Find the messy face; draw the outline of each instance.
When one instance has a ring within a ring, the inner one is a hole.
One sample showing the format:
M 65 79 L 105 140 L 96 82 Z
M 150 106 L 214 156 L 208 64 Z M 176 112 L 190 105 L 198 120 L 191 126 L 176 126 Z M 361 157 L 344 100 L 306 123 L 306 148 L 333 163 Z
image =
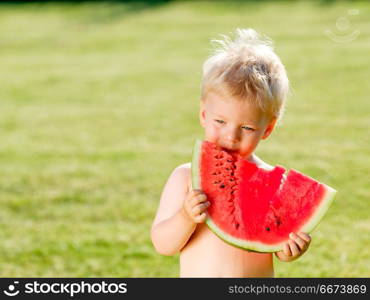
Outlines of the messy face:
M 276 122 L 275 120 L 269 122 L 261 110 L 247 101 L 239 101 L 229 96 L 225 93 L 208 92 L 206 99 L 201 102 L 200 117 L 201 124 L 205 130 L 205 139 L 218 145 L 230 151 L 234 151 L 248 160 L 260 141 L 268 137 L 272 131 Z

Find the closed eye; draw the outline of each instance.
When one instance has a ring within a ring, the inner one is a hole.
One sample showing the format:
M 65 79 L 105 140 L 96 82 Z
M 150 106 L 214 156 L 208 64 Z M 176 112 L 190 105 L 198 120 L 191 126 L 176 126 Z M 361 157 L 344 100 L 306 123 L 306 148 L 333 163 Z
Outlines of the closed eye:
M 225 122 L 225 121 L 219 119 L 215 119 L 216 122 L 222 124 L 226 123 Z
M 256 129 L 246 126 L 242 126 L 242 128 L 248 131 L 253 131 Z

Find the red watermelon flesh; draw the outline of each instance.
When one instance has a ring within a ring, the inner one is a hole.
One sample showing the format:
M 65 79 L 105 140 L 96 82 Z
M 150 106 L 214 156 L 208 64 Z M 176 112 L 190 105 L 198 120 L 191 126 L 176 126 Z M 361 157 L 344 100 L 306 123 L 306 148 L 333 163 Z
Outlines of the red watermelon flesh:
M 206 222 L 210 229 L 227 242 L 238 247 L 260 252 L 273 252 L 281 250 L 284 243 L 288 241 L 290 232 L 311 232 L 319 222 L 329 207 L 336 191 L 330 187 L 294 170 L 290 170 L 287 174 L 283 167 L 277 166 L 270 170 L 260 168 L 236 154 L 226 151 L 215 144 L 205 141 L 197 141 L 194 149 L 192 167 L 194 189 L 199 188 L 203 190 L 211 204 L 207 211 L 208 217 Z

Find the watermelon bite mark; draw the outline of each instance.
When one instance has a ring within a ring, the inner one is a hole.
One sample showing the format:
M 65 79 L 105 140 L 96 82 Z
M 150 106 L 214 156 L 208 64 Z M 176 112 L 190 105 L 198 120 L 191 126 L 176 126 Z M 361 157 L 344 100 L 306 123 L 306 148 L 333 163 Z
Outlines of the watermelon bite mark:
M 328 208 L 336 191 L 328 186 L 294 170 L 287 172 L 282 166 L 276 166 L 271 170 L 265 170 L 235 154 L 227 151 L 210 142 L 197 140 L 194 150 L 192 165 L 193 188 L 199 188 L 203 190 L 211 204 L 207 211 L 208 215 L 206 222 L 210 229 L 227 242 L 238 247 L 260 252 L 272 252 L 281 250 L 283 245 L 289 238 L 289 233 L 302 231 L 309 232 L 318 224 Z

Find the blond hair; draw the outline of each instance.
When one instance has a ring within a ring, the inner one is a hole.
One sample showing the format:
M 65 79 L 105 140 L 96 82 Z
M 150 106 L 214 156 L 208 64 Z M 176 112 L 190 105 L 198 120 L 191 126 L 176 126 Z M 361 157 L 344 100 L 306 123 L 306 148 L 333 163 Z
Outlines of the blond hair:
M 206 60 L 203 66 L 203 77 L 201 87 L 201 96 L 202 100 L 206 99 L 207 93 L 214 91 L 218 92 L 226 89 L 227 93 L 236 98 L 243 100 L 247 99 L 257 106 L 271 118 L 280 119 L 283 113 L 285 100 L 289 91 L 289 81 L 285 69 L 278 56 L 274 53 L 271 40 L 267 38 L 260 37 L 256 31 L 252 29 L 236 29 L 236 38 L 232 41 L 228 36 L 222 35 L 224 40 L 211 40 L 217 45 L 214 54 Z

